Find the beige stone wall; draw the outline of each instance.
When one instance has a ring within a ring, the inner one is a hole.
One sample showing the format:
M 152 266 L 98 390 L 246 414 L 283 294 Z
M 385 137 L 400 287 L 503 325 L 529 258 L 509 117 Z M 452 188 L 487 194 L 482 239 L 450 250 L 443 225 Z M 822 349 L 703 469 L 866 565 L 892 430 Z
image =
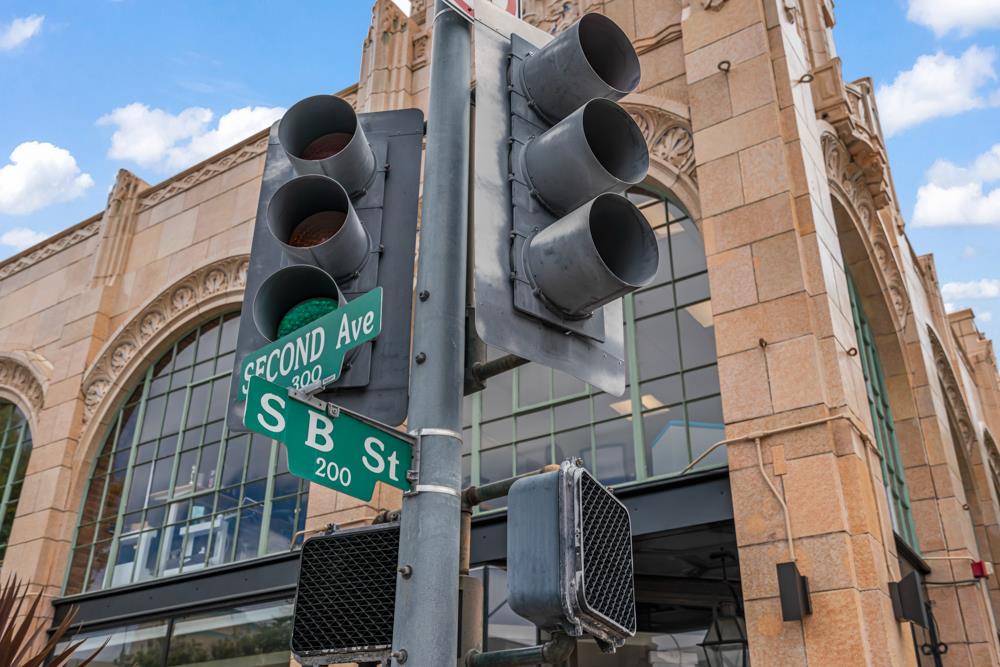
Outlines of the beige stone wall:
M 931 258 L 913 255 L 894 191 L 869 79 L 844 83 L 832 38 L 833 3 L 826 0 L 523 0 L 525 19 L 556 32 L 591 10 L 612 16 L 633 39 L 644 69 L 639 90 L 622 102 L 638 122 L 650 146 L 652 179 L 675 195 L 702 227 L 708 260 L 727 438 L 743 438 L 728 448 L 751 656 L 758 665 L 916 664 L 909 624 L 895 621 L 887 586 L 900 574 L 855 335 L 845 275 L 851 272 L 872 325 L 886 377 L 921 552 L 931 567 L 931 595 L 943 640 L 950 644 L 946 665 L 998 664 L 994 609 L 1000 609 L 1000 584 L 969 584 L 968 558 L 1000 559 L 1000 449 L 1000 385 L 992 343 L 976 330 L 970 311 L 945 315 Z M 0 397 L 17 402 L 31 420 L 34 449 L 2 573 L 24 576 L 51 598 L 60 594 L 76 518 L 93 460 L 113 410 L 144 368 L 183 331 L 207 317 L 240 305 L 266 143 L 264 132 L 154 187 L 122 171 L 104 212 L 0 264 Z M 415 105 L 426 109 L 433 2 L 414 0 L 412 17 L 404 17 L 390 0 L 376 0 L 357 87 L 342 92 L 363 112 Z M 399 492 L 381 486 L 370 504 L 313 487 L 307 528 L 369 522 L 379 508 L 399 506 Z M 774 564 L 793 558 L 810 579 L 815 613 L 799 624 L 780 620 Z

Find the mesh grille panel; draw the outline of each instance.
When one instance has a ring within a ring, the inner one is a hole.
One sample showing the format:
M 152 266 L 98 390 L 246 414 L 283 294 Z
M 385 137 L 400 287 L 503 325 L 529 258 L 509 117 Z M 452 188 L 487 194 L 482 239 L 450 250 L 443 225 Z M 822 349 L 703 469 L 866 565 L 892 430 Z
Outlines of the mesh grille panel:
M 580 477 L 583 531 L 582 536 L 583 565 L 585 585 L 584 596 L 589 610 L 600 614 L 633 634 L 636 628 L 633 565 L 630 524 L 627 510 L 587 472 Z
M 391 648 L 399 541 L 399 525 L 374 528 L 318 537 L 308 540 L 303 546 L 291 641 L 293 654 L 304 655 L 373 651 Z

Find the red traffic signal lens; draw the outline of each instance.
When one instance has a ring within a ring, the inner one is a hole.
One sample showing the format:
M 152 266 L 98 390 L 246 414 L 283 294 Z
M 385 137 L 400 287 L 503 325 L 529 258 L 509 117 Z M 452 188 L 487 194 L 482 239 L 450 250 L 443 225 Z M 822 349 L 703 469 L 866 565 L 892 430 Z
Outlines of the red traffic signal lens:
M 341 229 L 347 217 L 346 211 L 321 211 L 309 216 L 294 227 L 288 239 L 287 244 L 294 247 L 309 247 L 318 245 L 331 238 Z
M 319 137 L 308 144 L 302 151 L 300 157 L 305 160 L 321 160 L 337 154 L 343 150 L 353 138 L 354 134 L 345 132 L 334 132 Z

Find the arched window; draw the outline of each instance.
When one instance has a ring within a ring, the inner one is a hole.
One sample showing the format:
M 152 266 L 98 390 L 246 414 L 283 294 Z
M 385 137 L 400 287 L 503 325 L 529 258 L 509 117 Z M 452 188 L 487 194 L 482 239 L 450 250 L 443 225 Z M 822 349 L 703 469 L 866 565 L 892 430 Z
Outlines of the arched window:
M 624 299 L 628 385 L 624 396 L 613 397 L 567 375 L 533 363 L 487 381 L 487 389 L 466 399 L 464 436 L 466 482 L 485 483 L 570 458 L 579 458 L 606 483 L 620 484 L 678 473 L 710 445 L 724 438 L 714 332 L 705 253 L 699 228 L 674 201 L 650 189 L 635 189 L 628 194 L 653 226 L 660 249 L 660 269 L 651 285 Z M 725 451 L 720 448 L 701 464 L 704 468 L 726 463 Z
M 909 496 L 900 455 L 896 432 L 881 362 L 869 321 L 862 306 L 861 299 L 850 273 L 847 272 L 847 280 L 862 369 L 866 385 L 867 396 L 875 433 L 875 438 L 881 457 L 883 477 L 893 528 L 912 548 L 918 549 Z
M 6 401 L 0 401 L 0 493 L 0 562 L 3 561 L 14 519 L 32 446 L 30 428 L 24 415 L 16 405 Z
M 284 447 L 261 436 L 230 432 L 226 423 L 227 401 L 239 319 L 238 312 L 209 320 L 182 338 L 148 370 L 114 418 L 96 461 L 81 513 L 66 588 L 67 595 L 197 570 L 289 549 L 293 534 L 305 524 L 308 484 L 288 473 Z

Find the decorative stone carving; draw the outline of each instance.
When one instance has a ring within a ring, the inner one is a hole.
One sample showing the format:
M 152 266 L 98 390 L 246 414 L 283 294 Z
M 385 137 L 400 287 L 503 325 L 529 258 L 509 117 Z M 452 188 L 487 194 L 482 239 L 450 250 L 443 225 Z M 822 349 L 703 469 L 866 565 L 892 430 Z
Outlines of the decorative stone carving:
M 417 69 L 426 65 L 427 63 L 429 39 L 429 33 L 424 33 L 415 37 L 413 43 L 413 68 Z
M 694 147 L 692 134 L 686 121 L 665 110 L 651 106 L 627 103 L 624 107 L 635 120 L 647 142 L 651 157 L 663 163 L 679 173 L 685 174 L 695 181 L 695 164 Z
M 553 35 L 560 33 L 579 19 L 586 11 L 579 0 L 539 0 L 534 3 L 535 7 L 530 9 L 526 7 L 523 13 L 523 20 Z
M 888 159 L 880 125 L 873 83 L 870 78 L 861 78 L 847 85 L 842 78 L 841 59 L 833 58 L 827 62 L 812 69 L 814 78 L 810 87 L 817 117 L 833 125 L 839 138 L 849 150 L 854 160 L 863 170 L 865 183 L 878 209 L 894 204 L 894 197 L 889 175 Z M 802 30 L 804 21 L 799 21 L 797 27 Z M 807 39 L 803 36 L 803 43 L 807 45 Z
M 211 162 L 204 164 L 192 171 L 174 180 L 170 180 L 145 191 L 139 201 L 138 212 L 143 211 L 165 200 L 182 193 L 201 183 L 259 155 L 265 152 L 267 148 L 269 130 L 251 136 L 246 143 L 235 148 Z
M 230 294 L 236 296 L 241 295 L 245 286 L 247 269 L 249 265 L 248 256 L 242 255 L 225 259 L 201 268 L 172 285 L 144 307 L 109 340 L 85 375 L 82 390 L 84 401 L 84 424 L 89 421 L 108 392 L 146 343 L 156 336 L 168 323 L 188 314 L 208 299 Z
M 966 452 L 971 453 L 978 439 L 956 375 L 953 370 L 946 353 L 938 337 L 932 328 L 928 327 L 928 331 L 938 376 L 956 426 Z
M 852 211 L 852 216 L 860 227 L 859 231 L 881 277 L 892 304 L 898 327 L 902 327 L 909 307 L 904 281 L 886 231 L 877 213 L 877 207 L 865 182 L 865 175 L 861 167 L 856 164 L 850 152 L 838 136 L 828 132 L 821 137 L 827 175 L 833 190 L 839 191 Z
M 102 222 L 100 216 L 95 216 L 73 230 L 52 238 L 35 250 L 23 256 L 16 256 L 5 262 L 0 263 L 0 279 L 5 278 L 29 267 L 61 251 L 85 240 L 95 235 L 100 231 Z
M 634 41 L 633 45 L 638 55 L 642 55 L 663 45 L 674 41 L 682 37 L 680 22 L 667 26 L 654 35 Z
M 44 405 L 44 388 L 42 383 L 30 368 L 15 358 L 5 355 L 0 357 L 0 387 L 9 389 L 27 400 L 31 409 L 37 414 Z
M 94 279 L 104 278 L 108 285 L 113 284 L 115 277 L 124 269 L 134 233 L 136 221 L 135 213 L 139 192 L 149 186 L 128 170 L 120 169 L 117 174 L 115 184 L 108 198 L 107 205 L 102 217 L 101 236 L 98 246 L 94 266 Z
M 725 4 L 728 0 L 701 0 L 704 8 L 707 9 L 717 11 L 721 9 Z

